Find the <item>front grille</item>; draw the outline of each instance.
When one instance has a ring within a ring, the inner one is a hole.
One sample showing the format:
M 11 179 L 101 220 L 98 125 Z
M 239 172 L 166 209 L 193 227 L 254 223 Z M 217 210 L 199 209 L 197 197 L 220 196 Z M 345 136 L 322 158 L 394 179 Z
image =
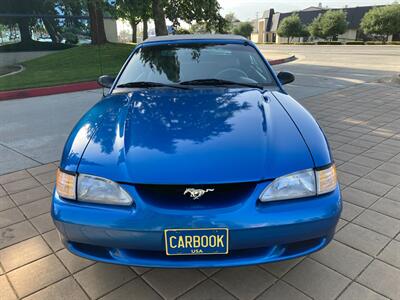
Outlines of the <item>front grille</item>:
M 137 191 L 140 197 L 146 202 L 155 206 L 173 209 L 199 209 L 220 208 L 234 205 L 243 201 L 249 197 L 256 187 L 256 183 L 236 183 L 234 184 L 199 185 L 135 185 Z M 213 190 L 205 193 L 197 199 L 192 198 L 188 191 L 185 195 L 184 193 L 188 188 L 208 190 Z

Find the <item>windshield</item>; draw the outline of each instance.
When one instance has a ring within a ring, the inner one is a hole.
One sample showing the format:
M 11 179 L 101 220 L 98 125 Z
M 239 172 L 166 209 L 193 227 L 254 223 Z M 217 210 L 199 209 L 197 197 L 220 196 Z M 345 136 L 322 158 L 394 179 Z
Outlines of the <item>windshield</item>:
M 265 63 L 257 52 L 253 47 L 240 44 L 183 44 L 181 45 L 165 45 L 151 46 L 140 48 L 131 58 L 118 81 L 117 85 L 121 86 L 136 82 L 147 82 L 169 84 L 189 83 L 192 81 L 208 79 L 215 79 L 229 81 L 246 84 L 269 85 L 276 85 L 272 77 L 270 72 Z

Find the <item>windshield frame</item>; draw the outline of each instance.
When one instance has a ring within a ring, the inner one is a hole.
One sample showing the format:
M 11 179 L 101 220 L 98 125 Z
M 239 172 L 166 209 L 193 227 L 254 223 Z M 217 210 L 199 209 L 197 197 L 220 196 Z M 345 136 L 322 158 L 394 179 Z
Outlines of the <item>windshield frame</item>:
M 247 40 L 213 39 L 197 39 L 193 38 L 195 39 L 179 40 L 151 41 L 147 42 L 146 41 L 139 44 L 135 47 L 123 65 L 115 79 L 113 84 L 108 93 L 108 95 L 113 94 L 117 89 L 119 94 L 121 89 L 127 89 L 125 88 L 118 88 L 117 84 L 119 81 L 121 76 L 125 70 L 132 58 L 140 49 L 148 47 L 155 47 L 163 45 L 173 46 L 176 45 L 205 44 L 209 44 L 213 45 L 222 44 L 228 45 L 229 44 L 237 44 L 245 46 L 252 47 L 259 56 L 262 62 L 263 62 L 270 73 L 270 75 L 274 82 L 276 86 L 265 86 L 271 88 L 276 88 L 281 92 L 287 94 L 282 85 L 277 77 L 277 75 L 267 60 L 253 42 Z

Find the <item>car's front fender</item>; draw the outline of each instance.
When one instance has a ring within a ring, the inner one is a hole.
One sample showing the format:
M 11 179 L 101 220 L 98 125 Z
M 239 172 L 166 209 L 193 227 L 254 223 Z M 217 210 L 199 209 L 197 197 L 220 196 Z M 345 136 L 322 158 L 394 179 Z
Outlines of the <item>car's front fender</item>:
M 60 168 L 66 171 L 72 172 L 76 172 L 86 147 L 104 120 L 115 108 L 124 105 L 120 102 L 129 102 L 129 99 L 124 94 L 117 97 L 113 97 L 113 101 L 109 101 L 109 97 L 106 97 L 93 106 L 77 123 L 67 139 L 62 155 L 60 164 Z
M 303 138 L 309 149 L 314 161 L 315 167 L 323 167 L 333 162 L 328 142 L 322 130 L 319 125 L 310 113 L 300 104 L 290 96 L 279 92 L 272 92 L 275 97 L 281 104 L 287 112 L 299 130 Z

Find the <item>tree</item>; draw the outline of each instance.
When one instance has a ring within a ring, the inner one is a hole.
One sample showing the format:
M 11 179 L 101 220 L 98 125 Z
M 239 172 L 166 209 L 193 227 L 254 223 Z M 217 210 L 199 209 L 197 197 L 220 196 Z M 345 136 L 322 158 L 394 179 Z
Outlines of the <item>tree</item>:
M 394 4 L 382 7 L 376 7 L 368 11 L 364 16 L 361 22 L 361 28 L 365 34 L 370 34 L 382 36 L 382 41 L 387 41 L 389 36 L 400 32 L 400 4 Z
M 325 40 L 325 36 L 323 35 L 321 23 L 321 15 L 317 16 L 319 17 L 314 18 L 314 19 L 310 25 L 308 26 L 308 30 L 311 36 L 319 38 L 324 38 Z
M 17 24 L 19 29 L 21 41 L 22 44 L 31 44 L 32 42 L 31 30 L 37 21 L 37 18 L 29 16 L 21 16 L 21 15 L 44 14 L 54 14 L 53 6 L 50 4 L 54 4 L 54 0 L 50 0 L 45 3 L 39 0 L 21 0 L 17 1 L 13 0 L 2 0 L 0 7 L 0 13 L 10 14 L 11 16 L 4 17 L 0 18 L 0 23 L 11 26 Z M 44 25 L 49 33 L 52 31 L 47 28 L 50 23 L 47 18 L 43 18 Z M 49 7 L 53 9 L 49 11 Z
M 290 16 L 285 18 L 284 18 L 278 28 L 277 32 L 279 36 L 287 37 L 288 39 L 288 43 L 290 43 L 291 38 L 294 37 L 303 37 L 308 35 L 308 33 L 306 29 L 302 23 L 300 18 L 298 14 L 295 13 Z
M 181 27 L 179 27 L 175 29 L 175 34 L 189 34 L 192 33 L 188 30 Z
M 233 29 L 233 33 L 239 35 L 246 37 L 244 38 L 248 38 L 250 37 L 252 32 L 253 32 L 253 27 L 251 23 L 249 22 L 243 22 L 239 24 L 239 26 Z
M 86 0 L 62 0 L 57 2 L 56 3 L 56 11 L 65 16 L 64 23 L 62 27 L 62 35 L 66 40 L 75 41 L 79 40 L 78 35 L 90 36 L 90 24 L 83 18 L 76 18 L 79 16 L 87 14 L 87 5 Z
M 132 29 L 132 42 L 137 43 L 137 26 L 142 20 L 143 24 L 143 40 L 147 38 L 147 24 L 148 20 L 151 16 L 151 0 L 116 0 L 114 8 L 112 11 L 112 13 L 115 17 L 120 18 L 127 20 L 130 24 Z
M 152 16 L 154 20 L 155 26 L 156 35 L 158 36 L 163 35 L 168 35 L 168 31 L 167 30 L 165 16 L 164 5 L 165 5 L 164 1 L 160 0 L 152 0 Z
M 42 17 L 42 22 L 52 41 L 57 43 L 61 42 L 63 38 L 62 34 L 62 30 L 58 21 L 55 19 L 51 17 Z M 54 0 L 50 0 L 52 1 L 42 1 L 41 4 L 41 8 L 37 7 L 38 11 L 36 12 L 39 14 L 44 14 L 57 15 L 56 6 L 56 4 Z
M 224 18 L 226 22 L 226 24 L 225 28 L 224 28 L 226 32 L 233 33 L 234 29 L 235 23 L 239 23 L 240 21 L 235 17 L 234 13 L 227 13 Z
M 140 21 L 140 15 L 138 5 L 138 1 L 132 0 L 117 0 L 115 4 L 115 9 L 117 17 L 126 20 L 130 23 L 132 30 L 132 42 L 135 43 L 137 42 L 137 25 Z
M 207 30 L 205 22 L 196 22 L 190 26 L 190 32 L 196 34 L 200 34 L 209 33 L 208 28 Z
M 160 0 L 152 0 L 152 16 L 155 22 L 156 31 L 156 35 L 168 35 L 165 20 L 166 17 L 172 22 L 174 27 L 179 27 L 181 20 L 191 25 L 194 21 L 197 23 L 204 23 L 206 29 L 209 33 L 214 30 L 218 32 L 223 32 L 226 23 L 224 18 L 219 14 L 220 6 L 217 0 L 170 0 L 166 1 Z
M 4 42 L 3 37 L 3 33 L 5 33 L 7 29 L 7 26 L 6 26 L 2 24 L 0 24 L 0 35 L 1 43 L 2 43 Z
M 329 10 L 325 13 L 324 13 L 320 19 L 320 23 L 322 34 L 325 38 L 331 38 L 331 40 L 337 40 L 338 36 L 339 35 L 345 33 L 347 29 L 346 13 L 341 10 Z
M 143 40 L 146 40 L 148 37 L 148 20 L 151 18 L 152 14 L 151 4 L 151 0 L 141 0 L 142 4 L 142 8 L 141 13 L 142 13 L 141 17 L 143 25 L 143 37 L 142 35 Z
M 310 34 L 314 37 L 326 39 L 329 38 L 332 40 L 337 40 L 339 34 L 342 34 L 346 32 L 347 28 L 346 13 L 340 10 L 330 10 L 325 13 L 315 18 L 308 28 Z
M 105 32 L 103 11 L 104 3 L 102 0 L 87 0 L 87 6 L 89 14 L 90 22 L 90 27 L 92 44 L 95 45 L 106 44 L 107 40 Z
M 148 37 L 148 18 L 142 20 L 143 24 L 143 40 L 146 40 Z
M 33 24 L 34 19 L 26 17 L 21 17 L 4 17 L 0 18 L 0 23 L 2 24 L 11 26 L 17 24 L 20 32 L 21 43 L 28 44 L 32 42 L 30 26 L 31 27 Z M 33 11 L 34 7 L 34 3 L 30 1 L 26 0 L 20 1 L 17 4 L 16 1 L 8 0 L 3 0 L 0 6 L 0 13 L 13 14 L 25 14 Z

